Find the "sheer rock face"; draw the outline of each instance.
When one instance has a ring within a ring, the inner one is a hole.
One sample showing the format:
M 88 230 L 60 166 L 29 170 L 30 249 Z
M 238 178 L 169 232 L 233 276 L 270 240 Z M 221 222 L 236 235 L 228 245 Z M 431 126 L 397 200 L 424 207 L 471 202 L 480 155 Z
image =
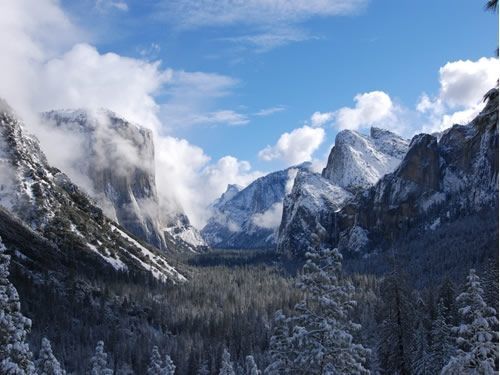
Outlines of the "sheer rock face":
M 385 174 L 393 171 L 399 164 L 403 158 L 408 148 L 408 141 L 389 131 L 377 128 L 372 128 L 369 136 L 350 130 L 345 130 L 339 133 L 329 156 L 327 165 L 323 170 L 322 175 L 310 173 L 300 173 L 295 180 L 292 192 L 284 201 L 283 218 L 279 231 L 277 248 L 278 252 L 291 256 L 302 256 L 310 249 L 316 248 L 321 244 L 333 242 L 332 229 L 336 226 L 334 213 L 342 208 L 357 193 L 374 185 Z M 366 248 L 367 241 L 365 229 L 356 227 L 352 231 L 352 238 L 343 238 L 342 243 L 348 244 L 358 252 Z
M 358 191 L 369 187 L 373 185 L 384 175 L 393 171 L 399 164 L 403 158 L 408 148 L 408 141 L 389 131 L 377 128 L 372 128 L 369 136 L 350 130 L 344 130 L 337 134 L 334 147 L 333 147 L 329 156 L 327 165 L 322 172 L 322 176 L 337 185 L 352 192 Z
M 353 227 L 358 226 L 367 231 L 371 249 L 375 249 L 399 238 L 409 230 L 419 227 L 422 231 L 433 230 L 438 226 L 472 212 L 476 212 L 498 206 L 498 90 L 493 90 L 488 93 L 488 102 L 483 111 L 468 125 L 455 125 L 443 133 L 440 139 L 428 134 L 419 134 L 413 138 L 408 152 L 398 168 L 392 173 L 386 175 L 373 187 L 365 191 L 334 215 L 335 227 L 328 228 L 332 234 L 331 246 L 342 244 L 342 239 L 348 237 Z
M 2 224 L 0 228 L 0 234 L 7 244 L 13 245 L 20 263 L 26 264 L 27 272 L 64 272 L 59 266 L 66 265 L 71 269 L 86 270 L 90 273 L 112 271 L 138 273 L 150 275 L 159 280 L 184 281 L 185 277 L 170 265 L 164 254 L 142 243 L 119 224 L 107 218 L 99 207 L 63 173 L 49 164 L 36 139 L 25 132 L 22 124 L 11 111 L 0 108 L 0 205 L 8 211 L 2 210 Z M 28 237 L 36 238 L 47 243 L 46 253 L 33 252 L 26 246 Z
M 277 248 L 278 252 L 290 256 L 302 256 L 310 248 L 314 248 L 321 243 L 328 242 L 329 233 L 327 229 L 333 226 L 332 220 L 332 213 L 342 207 L 346 200 L 352 198 L 352 194 L 317 174 L 307 171 L 300 171 L 297 175 L 291 193 L 285 197 L 283 208 L 283 216 L 278 235 Z
M 132 233 L 158 248 L 171 251 L 182 245 L 194 251 L 199 246 L 205 245 L 196 230 L 191 225 L 179 206 L 179 211 L 171 212 L 161 207 L 157 192 L 155 177 L 155 163 L 153 135 L 151 131 L 122 119 L 113 112 L 104 109 L 96 111 L 84 110 L 67 110 L 46 112 L 42 116 L 43 120 L 54 124 L 61 130 L 76 137 L 80 141 L 78 157 L 74 157 L 72 165 L 63 165 L 70 177 L 81 182 L 84 188 L 98 203 L 108 217 L 118 222 Z M 193 243 L 185 242 L 193 238 Z
M 374 128 L 369 137 L 348 130 L 339 133 L 322 176 L 332 184 L 355 195 L 337 201 L 336 209 L 324 204 L 309 209 L 305 197 L 313 197 L 307 186 L 305 175 L 297 179 L 291 195 L 285 199 L 283 221 L 280 227 L 278 250 L 283 253 L 303 255 L 308 249 L 319 244 L 338 248 L 345 253 L 364 253 L 385 248 L 411 230 L 424 234 L 448 222 L 452 222 L 471 213 L 476 213 L 498 207 L 498 89 L 493 89 L 486 95 L 487 103 L 483 111 L 468 125 L 456 125 L 440 134 L 440 138 L 427 134 L 416 135 L 409 144 L 401 138 L 389 132 Z M 332 188 L 323 181 L 317 184 L 318 176 L 310 177 L 326 196 L 332 199 L 345 196 L 338 192 L 334 194 Z M 309 233 L 302 237 L 296 233 Z
M 274 247 L 276 243 L 276 236 L 282 217 L 283 198 L 291 190 L 295 176 L 299 170 L 308 170 L 311 166 L 306 163 L 281 171 L 275 172 L 259 178 L 243 189 L 233 185 L 228 186 L 227 191 L 218 199 L 212 205 L 213 214 L 206 225 L 202 230 L 202 235 L 211 247 L 224 248 L 236 248 L 245 249 Z

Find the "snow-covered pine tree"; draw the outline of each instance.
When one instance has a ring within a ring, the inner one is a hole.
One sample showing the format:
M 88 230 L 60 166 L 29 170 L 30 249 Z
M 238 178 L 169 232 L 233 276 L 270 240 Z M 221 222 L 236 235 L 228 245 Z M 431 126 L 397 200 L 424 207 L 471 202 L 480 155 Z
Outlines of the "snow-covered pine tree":
M 488 375 L 497 373 L 498 361 L 498 333 L 494 327 L 498 327 L 498 321 L 496 317 L 496 311 L 485 303 L 481 286 L 480 279 L 476 274 L 474 269 L 471 269 L 468 276 L 464 292 L 457 297 L 457 302 L 460 307 L 459 312 L 461 319 L 460 325 L 452 329 L 458 335 L 457 342 L 458 348 L 455 354 L 443 369 L 441 374 L 481 374 Z
M 247 357 L 246 355 L 245 368 L 245 374 L 248 375 L 260 375 L 261 373 L 258 369 L 257 365 L 253 356 L 252 355 L 248 355 Z
M 174 375 L 175 373 L 176 366 L 174 364 L 170 356 L 168 355 L 166 355 L 165 360 L 165 365 L 163 368 L 163 370 L 162 375 Z
M 6 249 L 0 238 L 0 374 L 28 375 L 35 374 L 35 367 L 32 361 L 32 354 L 26 341 L 26 337 L 31 327 L 31 320 L 27 318 L 21 313 L 19 296 L 16 289 L 9 281 L 9 274 L 10 256 L 6 254 Z
M 231 361 L 231 357 L 229 351 L 225 348 L 222 355 L 222 360 L 221 367 L 219 373 L 219 375 L 235 375 L 235 370 L 234 372 L 233 364 Z
M 383 319 L 380 324 L 380 333 L 378 353 L 381 367 L 386 373 L 396 373 L 402 375 L 407 375 L 411 373 L 411 348 L 414 318 L 412 301 L 405 277 L 397 269 L 385 278 L 380 287 L 383 304 L 379 312 Z
M 277 310 L 274 316 L 273 325 L 273 333 L 270 339 L 269 352 L 271 360 L 269 366 L 263 371 L 267 375 L 274 375 L 291 373 L 291 366 L 293 355 L 289 342 L 290 334 L 288 324 L 288 320 L 283 313 L 282 310 Z
M 429 370 L 431 365 L 430 362 L 431 361 L 427 337 L 427 332 L 422 320 L 419 320 L 419 322 L 414 333 L 412 357 L 412 374 L 419 375 L 425 375 L 430 373 Z
M 415 309 L 415 315 L 416 325 L 413 334 L 411 358 L 412 358 L 412 374 L 419 375 L 424 375 L 429 373 L 430 363 L 429 343 L 428 342 L 429 333 L 427 328 L 430 324 L 427 314 L 429 309 L 421 297 L 420 293 L 415 293 L 416 298 Z
M 446 310 L 446 322 L 451 325 L 455 325 L 458 321 L 457 320 L 456 295 L 456 289 L 454 283 L 448 278 L 446 278 L 441 285 L 438 295 L 438 300 L 443 300 L 444 306 Z
M 91 359 L 91 375 L 112 375 L 114 371 L 107 367 L 107 354 L 104 350 L 104 341 L 98 341 L 95 351 L 94 355 Z
M 159 351 L 158 347 L 154 346 L 152 350 L 151 358 L 150 359 L 150 363 L 147 370 L 147 374 L 150 375 L 162 375 L 162 365 L 163 365 Z
M 38 375 L 65 375 L 66 373 L 61 367 L 60 363 L 54 355 L 52 351 L 51 344 L 49 340 L 45 336 L 42 340 L 38 358 L 35 362 L 36 368 Z
M 448 313 L 443 299 L 440 299 L 437 307 L 436 318 L 432 323 L 431 338 L 431 351 L 430 373 L 434 374 L 438 374 L 441 370 L 448 362 L 454 350 L 451 334 L 451 326 L 446 322 L 448 321 L 447 317 Z
M 200 366 L 197 371 L 197 375 L 209 375 L 210 373 L 208 362 L 208 361 L 204 360 Z
M 341 263 L 342 257 L 337 249 L 321 249 L 315 252 L 306 253 L 308 259 L 299 280 L 298 285 L 305 293 L 304 299 L 295 306 L 295 315 L 289 319 L 293 327 L 292 336 L 289 341 L 293 358 L 292 368 L 294 373 L 311 373 L 322 374 L 329 373 L 368 374 L 369 372 L 364 366 L 369 351 L 361 345 L 354 342 L 352 332 L 360 329 L 359 325 L 352 322 L 349 316 L 355 305 L 353 298 L 354 290 L 352 283 L 343 277 L 341 271 Z

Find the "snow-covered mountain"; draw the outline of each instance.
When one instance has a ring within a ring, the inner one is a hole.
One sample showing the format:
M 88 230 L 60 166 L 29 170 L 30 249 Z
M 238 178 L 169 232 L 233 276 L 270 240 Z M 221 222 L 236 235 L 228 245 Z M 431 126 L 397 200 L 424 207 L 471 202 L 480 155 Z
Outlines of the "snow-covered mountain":
M 99 110 L 51 110 L 41 115 L 45 122 L 57 126 L 57 131 L 62 131 L 68 136 L 80 141 L 71 163 L 66 159 L 62 168 L 73 179 L 81 183 L 83 187 L 98 203 L 108 217 L 124 226 L 129 231 L 160 249 L 171 250 L 184 247 L 194 251 L 206 245 L 178 204 L 169 204 L 168 209 L 163 206 L 158 196 L 155 178 L 154 142 L 151 131 L 123 119 L 111 111 L 103 109 Z M 171 207 L 176 207 L 174 212 Z
M 282 216 L 283 201 L 286 194 L 290 192 L 296 175 L 299 170 L 308 170 L 310 166 L 309 162 L 304 164 L 284 170 L 271 173 L 256 180 L 243 189 L 235 185 L 229 185 L 227 191 L 217 200 L 212 205 L 213 215 L 201 232 L 203 236 L 210 246 L 220 248 L 238 248 L 242 249 L 257 248 L 268 248 L 275 245 L 277 232 Z
M 308 171 L 298 171 L 291 193 L 284 199 L 282 221 L 279 230 L 277 245 L 278 251 L 290 255 L 297 255 L 302 253 L 310 247 L 314 247 L 328 240 L 328 233 L 327 229 L 330 225 L 331 213 L 343 206 L 344 202 L 353 196 L 348 191 L 332 183 L 318 174 Z
M 338 133 L 335 140 L 335 144 L 330 153 L 327 165 L 323 170 L 322 175 L 333 183 L 352 192 L 368 188 L 373 185 L 384 175 L 393 171 L 399 164 L 405 155 L 408 148 L 408 141 L 389 131 L 373 127 L 370 131 L 370 135 L 365 135 L 355 131 L 349 130 L 344 130 Z
M 330 153 L 327 164 L 320 176 L 310 172 L 299 173 L 296 179 L 291 194 L 284 200 L 283 217 L 279 230 L 277 245 L 278 251 L 289 256 L 303 255 L 306 251 L 330 240 L 331 233 L 330 229 L 333 225 L 333 213 L 343 207 L 353 195 L 373 185 L 384 175 L 394 170 L 402 160 L 408 148 L 408 141 L 389 131 L 377 128 L 372 128 L 368 136 L 355 131 L 345 130 L 337 134 L 335 144 Z M 362 236 L 363 232 L 356 229 L 355 233 Z
M 57 268 L 58 264 L 79 263 L 73 267 L 75 272 L 80 268 L 95 272 L 99 269 L 103 272 L 116 271 L 122 273 L 150 275 L 159 280 L 183 281 L 187 279 L 170 263 L 165 254 L 152 247 L 144 244 L 120 225 L 107 218 L 99 208 L 64 174 L 49 164 L 36 139 L 25 132 L 23 124 L 18 120 L 13 112 L 5 103 L 0 103 L 0 205 L 9 212 L 2 211 L 3 223 L 1 237 L 15 249 L 20 262 L 28 264 L 28 272 L 62 272 Z M 47 248 L 54 248 L 53 253 L 48 250 L 42 266 L 36 262 L 36 258 L 43 258 L 45 254 L 31 253 L 19 233 L 32 233 L 32 237 L 47 242 Z
M 498 89 L 493 89 L 486 96 L 487 104 L 481 113 L 468 125 L 455 125 L 442 133 L 440 139 L 428 134 L 419 134 L 413 138 L 406 156 L 395 171 L 383 177 L 378 183 L 341 210 L 335 216 L 336 226 L 331 228 L 333 244 L 341 246 L 349 242 L 350 233 L 354 227 L 361 227 L 366 233 L 367 248 L 375 249 L 384 243 L 393 241 L 409 231 L 419 228 L 420 232 L 434 231 L 440 226 L 479 212 L 498 209 Z
M 370 137 L 351 132 L 340 132 L 323 174 L 337 189 L 342 188 L 356 194 L 350 198 L 341 190 L 335 190 L 317 176 L 300 175 L 291 195 L 285 199 L 283 221 L 280 227 L 278 250 L 287 255 L 303 255 L 305 251 L 320 244 L 338 248 L 346 254 L 364 254 L 377 251 L 392 246 L 400 240 L 399 247 L 421 246 L 423 239 L 436 232 L 441 226 L 451 228 L 453 223 L 458 223 L 451 229 L 444 229 L 439 238 L 446 238 L 453 229 L 455 237 L 465 238 L 466 232 L 457 228 L 470 218 L 488 215 L 498 209 L 498 89 L 493 89 L 485 96 L 487 103 L 482 112 L 468 125 L 455 125 L 439 135 L 420 134 L 413 137 L 410 144 L 391 133 L 373 128 Z M 325 199 L 312 206 L 309 201 L 316 202 L 317 192 L 310 192 L 312 185 L 331 200 L 336 199 L 337 204 L 328 206 Z M 487 253 L 489 244 L 483 246 Z M 412 239 L 407 237 L 411 231 Z

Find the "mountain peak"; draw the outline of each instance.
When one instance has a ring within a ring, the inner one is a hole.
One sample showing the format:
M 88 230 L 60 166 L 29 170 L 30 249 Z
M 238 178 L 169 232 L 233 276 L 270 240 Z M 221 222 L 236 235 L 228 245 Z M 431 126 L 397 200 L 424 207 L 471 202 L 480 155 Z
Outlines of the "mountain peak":
M 403 158 L 408 148 L 408 141 L 389 131 L 378 128 L 372 128 L 369 135 L 365 135 L 356 131 L 350 130 L 343 130 L 337 134 L 334 147 L 333 147 L 329 156 L 327 165 L 322 172 L 323 177 L 327 178 L 332 182 L 350 191 L 355 191 L 366 188 L 373 185 L 384 175 L 394 170 Z

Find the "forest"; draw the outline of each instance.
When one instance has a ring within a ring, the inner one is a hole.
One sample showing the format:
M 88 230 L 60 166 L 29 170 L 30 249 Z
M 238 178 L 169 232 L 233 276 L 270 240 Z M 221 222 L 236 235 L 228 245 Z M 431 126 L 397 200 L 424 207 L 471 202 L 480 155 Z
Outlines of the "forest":
M 5 372 L 19 365 L 26 373 L 53 374 L 67 373 L 118 374 L 171 374 L 175 373 L 198 374 L 333 374 L 323 363 L 344 369 L 341 373 L 429 374 L 434 373 L 461 373 L 472 366 L 483 366 L 486 374 L 498 370 L 498 282 L 498 268 L 493 261 L 490 267 L 471 272 L 462 280 L 445 279 L 419 290 L 395 261 L 393 270 L 384 276 L 342 272 L 342 256 L 334 249 L 313 253 L 302 268 L 283 266 L 284 262 L 267 252 L 220 251 L 191 257 L 192 281 L 183 285 L 151 284 L 149 290 L 118 280 L 82 286 L 76 281 L 68 294 L 54 293 L 55 288 L 42 284 L 35 288 L 16 283 L 21 305 L 17 301 L 17 292 L 8 278 L 9 256 L 2 253 L 1 306 L 8 313 L 0 321 L 3 340 L 0 347 L 11 352 L 13 364 L 1 363 Z M 5 333 L 15 336 L 19 349 L 8 348 Z M 26 317 L 34 317 L 32 324 L 26 324 Z M 43 366 L 52 366 L 50 371 L 44 373 Z

